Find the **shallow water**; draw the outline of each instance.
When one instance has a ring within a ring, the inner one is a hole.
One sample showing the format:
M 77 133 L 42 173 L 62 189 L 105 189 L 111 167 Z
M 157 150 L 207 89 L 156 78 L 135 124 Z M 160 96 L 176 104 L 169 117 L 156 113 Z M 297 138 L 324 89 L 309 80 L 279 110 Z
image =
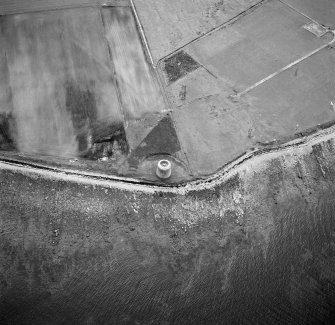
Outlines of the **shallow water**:
M 335 314 L 335 204 L 331 194 L 309 202 L 301 196 L 286 200 L 263 217 L 264 210 L 255 210 L 251 203 L 246 212 L 247 223 L 242 226 L 236 224 L 233 213 L 220 220 L 203 210 L 195 227 L 186 231 L 177 222 L 174 235 L 169 229 L 169 220 L 155 216 L 152 205 L 160 205 L 166 214 L 183 219 L 183 209 L 177 204 L 185 201 L 185 197 L 157 196 L 115 191 L 105 193 L 106 189 L 80 186 L 72 183 L 37 180 L 31 186 L 25 176 L 2 173 L 2 185 L 0 192 L 2 232 L 0 236 L 0 255 L 3 262 L 0 266 L 0 321 L 5 324 L 248 324 L 331 324 Z M 196 194 L 198 206 L 209 205 L 209 200 L 215 200 L 215 192 L 206 192 L 202 202 L 200 194 Z M 229 191 L 228 185 L 224 184 L 222 191 Z M 138 209 L 139 213 L 131 213 L 132 207 Z M 15 199 L 19 187 L 21 198 Z M 266 204 L 273 200 L 262 197 Z M 49 196 L 50 188 L 57 192 Z

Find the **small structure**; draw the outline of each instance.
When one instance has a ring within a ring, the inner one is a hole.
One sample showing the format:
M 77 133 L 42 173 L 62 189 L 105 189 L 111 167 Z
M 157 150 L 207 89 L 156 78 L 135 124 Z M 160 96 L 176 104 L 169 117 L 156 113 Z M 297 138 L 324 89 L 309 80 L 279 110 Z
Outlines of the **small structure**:
M 171 162 L 168 160 L 164 159 L 159 161 L 157 166 L 156 173 L 157 176 L 162 179 L 166 179 L 170 177 L 171 175 Z

